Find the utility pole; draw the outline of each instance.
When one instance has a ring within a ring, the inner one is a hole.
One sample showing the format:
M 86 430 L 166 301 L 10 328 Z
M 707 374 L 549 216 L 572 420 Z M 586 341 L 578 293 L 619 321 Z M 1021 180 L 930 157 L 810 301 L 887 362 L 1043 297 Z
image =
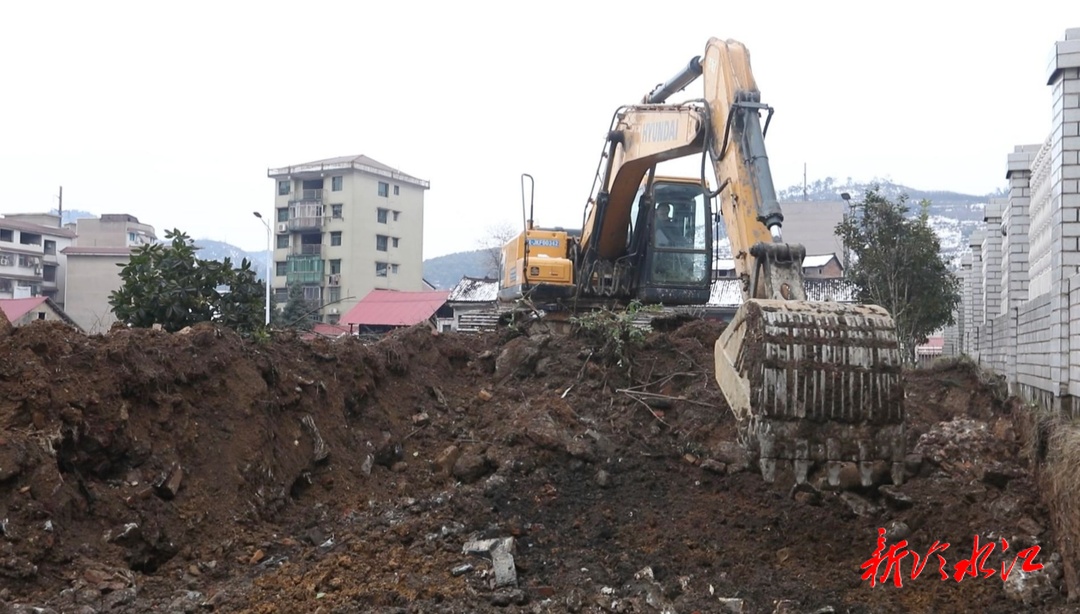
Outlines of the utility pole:
M 63 229 L 63 190 L 62 185 L 59 187 L 59 191 L 58 202 L 59 200 L 58 208 L 58 212 L 60 220 L 59 223 L 59 227 Z
M 804 201 L 808 201 L 807 178 L 807 165 L 804 161 L 804 174 L 803 191 Z

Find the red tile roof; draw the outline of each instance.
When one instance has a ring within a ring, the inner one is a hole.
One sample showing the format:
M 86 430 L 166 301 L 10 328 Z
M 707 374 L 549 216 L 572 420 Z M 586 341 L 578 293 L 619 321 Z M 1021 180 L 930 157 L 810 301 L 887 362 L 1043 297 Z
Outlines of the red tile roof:
M 411 326 L 430 318 L 447 300 L 450 291 L 422 291 L 414 292 L 376 289 L 371 291 L 352 309 L 340 319 L 339 325 Z
M 13 322 L 45 302 L 46 297 L 42 296 L 16 299 L 0 299 L 0 308 L 9 321 Z

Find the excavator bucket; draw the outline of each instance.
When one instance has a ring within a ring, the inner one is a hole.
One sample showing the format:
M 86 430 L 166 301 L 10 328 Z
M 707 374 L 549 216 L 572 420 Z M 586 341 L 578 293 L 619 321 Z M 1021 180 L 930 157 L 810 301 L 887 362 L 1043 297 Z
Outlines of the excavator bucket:
M 790 468 L 799 484 L 823 469 L 830 485 L 837 486 L 844 463 L 857 465 L 862 485 L 869 486 L 889 471 L 894 484 L 901 484 L 904 476 L 904 395 L 901 378 L 901 358 L 891 316 L 879 306 L 814 301 L 750 299 L 743 304 L 715 344 L 716 378 L 736 417 L 741 443 L 759 463 L 764 480 L 774 483 L 778 469 Z

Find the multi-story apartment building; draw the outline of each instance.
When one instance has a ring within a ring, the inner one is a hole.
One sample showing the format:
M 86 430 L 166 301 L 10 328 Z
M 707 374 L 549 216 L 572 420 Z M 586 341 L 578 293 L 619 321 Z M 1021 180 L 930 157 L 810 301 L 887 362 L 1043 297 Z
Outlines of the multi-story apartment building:
M 268 177 L 275 179 L 274 252 L 275 270 L 271 272 L 275 303 L 287 301 L 290 284 L 303 286 L 305 299 L 312 305 L 314 319 L 333 324 L 370 291 L 377 288 L 416 291 L 424 289 L 422 274 L 423 209 L 425 190 L 429 189 L 429 182 L 410 176 L 366 156 L 361 155 L 333 158 L 268 170 Z
M 25 298 L 37 296 L 48 297 L 63 308 L 65 285 L 66 258 L 62 250 L 70 244 L 75 235 L 71 230 L 61 227 L 59 216 L 47 214 L 6 214 L 0 221 L 0 298 Z
M 134 216 L 123 214 L 106 214 L 98 218 L 81 218 L 69 226 L 75 228 L 75 244 L 63 250 L 67 257 L 67 281 L 65 303 L 65 311 L 81 327 L 90 334 L 106 332 L 116 320 L 108 301 L 111 292 L 120 288 L 121 284 L 119 264 L 128 263 L 132 249 L 142 245 L 157 242 L 154 227 L 142 223 Z

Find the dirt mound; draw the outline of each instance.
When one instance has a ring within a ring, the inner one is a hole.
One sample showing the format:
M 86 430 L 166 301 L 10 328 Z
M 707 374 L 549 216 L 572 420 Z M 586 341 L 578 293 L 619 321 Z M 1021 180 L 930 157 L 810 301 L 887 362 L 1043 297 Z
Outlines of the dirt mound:
M 839 492 L 803 487 L 792 492 L 763 483 L 734 442 L 734 423 L 712 376 L 712 350 L 720 325 L 694 320 L 651 335 L 617 353 L 592 335 L 456 335 L 413 327 L 368 344 L 356 339 L 304 341 L 283 335 L 259 344 L 204 324 L 174 335 L 153 330 L 118 330 L 89 338 L 43 321 L 0 338 L 0 605 L 50 608 L 56 612 L 462 612 L 507 611 L 633 612 L 798 611 L 1012 611 L 1061 603 L 1049 564 L 1039 591 L 1032 582 L 1008 592 L 998 578 L 941 582 L 934 562 L 923 576 L 898 588 L 861 581 L 861 566 L 873 553 L 878 528 L 887 526 L 923 554 L 934 540 L 950 541 L 949 564 L 959 560 L 975 535 L 1009 538 L 1011 550 L 1052 541 L 1045 510 L 1037 501 L 1010 422 L 1015 406 L 996 400 L 975 372 L 958 368 L 910 374 L 911 478 L 904 486 Z M 956 462 L 955 441 L 964 441 L 963 462 Z M 955 417 L 975 422 L 942 426 Z

